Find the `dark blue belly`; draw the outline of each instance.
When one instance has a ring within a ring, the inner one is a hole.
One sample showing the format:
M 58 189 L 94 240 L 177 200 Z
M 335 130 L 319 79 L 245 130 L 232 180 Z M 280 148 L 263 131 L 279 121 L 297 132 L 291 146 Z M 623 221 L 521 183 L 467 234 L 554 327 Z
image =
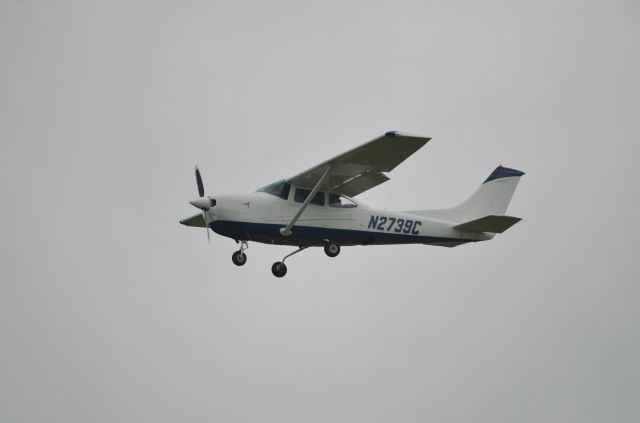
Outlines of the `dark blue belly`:
M 426 236 L 339 229 L 294 225 L 291 236 L 286 237 L 282 236 L 279 231 L 285 225 L 279 224 L 270 224 L 232 221 L 217 221 L 210 224 L 212 230 L 219 234 L 236 240 L 261 242 L 263 243 L 302 246 L 322 246 L 325 240 L 330 240 L 344 246 L 353 245 L 394 244 L 405 244 L 418 243 L 425 244 L 449 242 L 463 243 L 470 241 L 453 238 L 431 237 Z

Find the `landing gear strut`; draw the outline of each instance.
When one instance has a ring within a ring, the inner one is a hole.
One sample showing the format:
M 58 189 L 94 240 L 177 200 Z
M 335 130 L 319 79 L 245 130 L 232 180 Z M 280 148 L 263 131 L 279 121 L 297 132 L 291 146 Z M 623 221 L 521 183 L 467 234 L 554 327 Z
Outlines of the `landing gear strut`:
M 324 245 L 324 250 L 327 256 L 332 257 L 336 257 L 340 252 L 340 245 L 334 242 L 328 241 L 326 241 Z
M 305 247 L 300 247 L 295 251 L 287 255 L 283 258 L 281 262 L 277 262 L 272 265 L 272 271 L 273 275 L 280 278 L 286 275 L 287 271 L 287 268 L 284 262 L 289 257 L 302 251 L 309 247 L 303 246 Z
M 240 266 L 244 265 L 245 264 L 247 260 L 247 256 L 244 252 L 244 250 L 248 248 L 248 244 L 244 241 L 241 241 L 241 245 L 240 249 L 232 254 L 232 260 L 235 265 Z

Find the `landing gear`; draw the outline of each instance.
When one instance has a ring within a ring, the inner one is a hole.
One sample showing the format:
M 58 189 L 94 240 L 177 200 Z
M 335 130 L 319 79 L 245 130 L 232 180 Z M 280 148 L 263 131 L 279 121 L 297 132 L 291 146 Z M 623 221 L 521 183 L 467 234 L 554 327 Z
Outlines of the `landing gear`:
M 283 258 L 281 262 L 277 262 L 272 265 L 272 271 L 273 275 L 280 278 L 286 275 L 287 271 L 287 268 L 284 262 L 289 257 L 302 251 L 309 247 L 303 246 L 305 247 L 300 247 L 295 251 L 287 255 Z
M 286 265 L 282 262 L 277 262 L 272 265 L 271 271 L 272 270 L 273 275 L 280 278 L 286 275 L 287 271 L 287 269 Z
M 327 241 L 329 242 L 325 242 L 324 249 L 325 252 L 327 256 L 332 257 L 336 257 L 340 252 L 340 245 L 334 242 Z
M 232 260 L 235 265 L 240 266 L 244 265 L 247 260 L 247 255 L 240 251 L 237 251 L 232 254 Z
M 237 251 L 232 254 L 232 260 L 235 265 L 240 266 L 244 265 L 245 264 L 247 260 L 247 256 L 244 252 L 244 250 L 248 248 L 248 244 L 244 241 L 242 241 L 241 244 L 240 250 Z

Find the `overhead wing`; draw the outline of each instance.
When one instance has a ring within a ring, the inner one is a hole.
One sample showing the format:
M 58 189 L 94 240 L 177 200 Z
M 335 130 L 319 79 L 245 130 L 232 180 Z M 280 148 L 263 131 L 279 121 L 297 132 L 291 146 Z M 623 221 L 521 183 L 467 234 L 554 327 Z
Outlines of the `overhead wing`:
M 390 179 L 382 172 L 389 172 L 428 142 L 431 138 L 413 136 L 391 131 L 382 136 L 331 159 L 293 177 L 285 181 L 301 187 L 313 189 L 328 167 L 331 167 L 328 173 L 319 188 L 353 197 Z

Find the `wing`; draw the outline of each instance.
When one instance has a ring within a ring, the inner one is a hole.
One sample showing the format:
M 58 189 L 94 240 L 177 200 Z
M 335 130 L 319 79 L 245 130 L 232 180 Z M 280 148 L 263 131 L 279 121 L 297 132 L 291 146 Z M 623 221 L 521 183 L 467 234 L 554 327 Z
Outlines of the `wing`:
M 411 136 L 391 131 L 382 136 L 331 159 L 293 177 L 286 180 L 294 185 L 311 189 L 315 186 L 330 165 L 330 171 L 319 188 L 353 197 L 390 179 L 382 172 L 389 172 L 428 142 L 431 138 Z

